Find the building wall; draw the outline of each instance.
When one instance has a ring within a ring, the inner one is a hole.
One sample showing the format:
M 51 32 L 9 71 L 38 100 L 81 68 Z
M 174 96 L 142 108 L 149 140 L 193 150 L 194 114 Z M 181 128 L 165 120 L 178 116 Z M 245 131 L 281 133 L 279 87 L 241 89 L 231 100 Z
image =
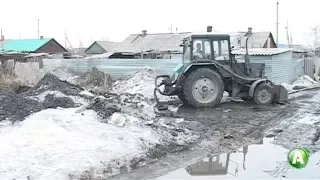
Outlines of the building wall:
M 87 49 L 85 53 L 88 54 L 102 54 L 107 52 L 99 45 L 100 44 L 94 43 L 88 50 Z
M 55 54 L 67 52 L 60 44 L 55 41 L 56 40 L 51 39 L 50 41 L 36 51 L 38 53 L 46 53 Z
M 296 60 L 293 60 L 291 51 L 272 56 L 272 59 L 267 61 L 267 63 L 271 64 L 271 69 L 270 78 L 277 84 L 286 83 L 290 83 L 294 81 L 296 77 L 295 71 L 297 62 Z

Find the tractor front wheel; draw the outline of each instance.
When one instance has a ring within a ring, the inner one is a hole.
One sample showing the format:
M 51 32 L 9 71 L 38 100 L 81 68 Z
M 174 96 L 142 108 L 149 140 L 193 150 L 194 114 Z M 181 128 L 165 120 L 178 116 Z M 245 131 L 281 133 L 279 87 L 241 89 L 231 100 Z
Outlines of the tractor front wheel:
M 194 107 L 199 108 L 213 107 L 220 103 L 221 100 L 223 96 L 224 89 L 224 85 L 221 77 L 220 74 L 213 70 L 208 68 L 200 68 L 195 70 L 188 75 L 187 76 L 185 82 L 183 86 L 183 93 L 185 97 L 186 102 L 190 105 Z
M 270 104 L 272 103 L 274 99 L 274 95 L 272 91 L 272 86 L 270 84 L 266 83 L 261 83 L 263 84 L 259 84 L 255 89 L 254 94 L 254 102 L 259 105 L 265 105 Z

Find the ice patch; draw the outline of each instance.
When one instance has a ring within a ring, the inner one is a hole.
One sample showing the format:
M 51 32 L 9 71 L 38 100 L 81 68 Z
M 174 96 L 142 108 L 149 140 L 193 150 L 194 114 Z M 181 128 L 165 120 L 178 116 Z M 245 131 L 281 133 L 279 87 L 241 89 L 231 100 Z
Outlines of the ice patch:
M 119 126 L 124 126 L 124 125 L 126 121 L 126 117 L 119 113 L 113 113 L 112 117 L 111 115 L 109 122 L 108 120 L 108 123 L 111 124 Z
M 123 128 L 99 122 L 97 115 L 94 111 L 84 111 L 81 113 L 75 113 L 76 108 L 68 109 L 49 109 L 41 111 L 30 116 L 24 121 L 13 126 L 9 126 L 1 127 L 0 137 L 0 175 L 1 179 L 31 179 L 68 179 L 70 174 L 77 179 L 86 170 L 94 168 L 97 177 L 102 174 L 102 170 L 111 160 L 125 157 L 128 161 L 141 153 L 145 153 L 147 149 L 159 141 L 158 138 L 152 130 L 135 126 L 130 126 Z
M 304 116 L 299 120 L 297 121 L 300 123 L 312 125 L 315 123 L 320 122 L 320 117 L 315 116 L 311 114 L 304 114 Z
M 93 97 L 95 96 L 91 93 L 87 91 L 83 91 L 79 93 L 81 94 L 79 95 L 85 95 L 86 96 Z

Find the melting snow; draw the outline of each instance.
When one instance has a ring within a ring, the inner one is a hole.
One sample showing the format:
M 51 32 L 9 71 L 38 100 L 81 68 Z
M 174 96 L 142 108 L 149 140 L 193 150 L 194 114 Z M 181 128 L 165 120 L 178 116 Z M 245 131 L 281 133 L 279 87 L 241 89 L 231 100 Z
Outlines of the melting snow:
M 304 75 L 300 77 L 295 81 L 291 84 L 285 83 L 280 84 L 285 87 L 288 91 L 293 91 L 293 88 L 297 86 L 305 87 L 309 87 L 315 85 L 316 85 L 319 83 L 313 80 L 313 79 L 306 75 Z
M 135 126 L 129 126 L 125 128 L 121 128 L 116 126 L 99 122 L 97 115 L 94 111 L 84 111 L 81 113 L 75 113 L 76 108 L 68 109 L 49 109 L 41 111 L 30 116 L 24 121 L 13 126 L 5 125 L 0 128 L 0 160 L 0 175 L 1 179 L 58 179 L 67 179 L 71 173 L 76 178 L 85 171 L 93 167 L 95 168 L 95 173 L 102 173 L 102 169 L 109 162 L 114 159 L 120 159 L 125 157 L 128 161 L 141 153 L 145 153 L 147 148 L 158 142 L 158 137 L 156 137 L 154 132 L 149 129 Z
M 146 68 L 143 68 L 127 78 L 123 81 L 118 81 L 114 84 L 113 91 L 117 93 L 125 93 L 134 94 L 138 93 L 143 95 L 148 98 L 152 98 L 153 97 L 154 85 L 155 78 L 157 75 L 155 72 L 150 69 Z

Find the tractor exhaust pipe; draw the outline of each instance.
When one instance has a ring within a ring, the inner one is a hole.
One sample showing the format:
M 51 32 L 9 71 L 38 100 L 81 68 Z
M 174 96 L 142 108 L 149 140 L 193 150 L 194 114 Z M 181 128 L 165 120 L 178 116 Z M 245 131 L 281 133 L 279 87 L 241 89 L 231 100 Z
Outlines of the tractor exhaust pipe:
M 251 74 L 251 68 L 250 59 L 248 51 L 248 41 L 250 37 L 250 35 L 251 37 L 253 33 L 252 32 L 252 28 L 250 27 L 249 26 L 248 31 L 245 35 L 246 38 L 247 36 L 246 41 L 246 48 L 245 61 L 245 65 L 246 73 L 249 77 Z

